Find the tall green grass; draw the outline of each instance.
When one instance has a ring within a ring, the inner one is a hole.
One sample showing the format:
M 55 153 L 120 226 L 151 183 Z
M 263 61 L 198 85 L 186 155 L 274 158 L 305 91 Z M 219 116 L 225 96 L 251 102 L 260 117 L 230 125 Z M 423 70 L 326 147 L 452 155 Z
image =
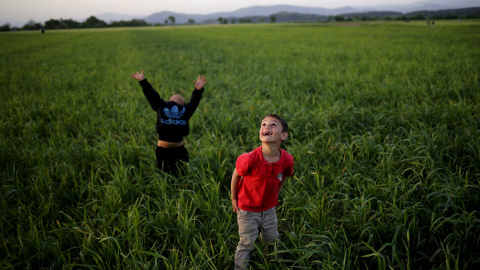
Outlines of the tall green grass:
M 0 264 L 4 269 L 78 269 L 228 269 L 233 267 L 234 252 L 238 239 L 236 217 L 231 208 L 229 184 L 237 155 L 259 146 L 258 129 L 262 116 L 275 111 L 286 118 L 292 132 L 283 147 L 295 157 L 295 174 L 284 186 L 277 209 L 282 242 L 272 251 L 275 261 L 269 261 L 259 252 L 254 253 L 252 266 L 259 269 L 470 269 L 480 265 L 480 189 L 480 83 L 480 24 L 476 21 L 435 25 L 392 23 L 364 24 L 295 24 L 133 28 L 109 30 L 49 31 L 44 34 L 25 32 L 0 34 L 0 129 L 1 227 Z M 155 117 L 131 73 L 141 70 L 164 98 L 178 92 L 189 98 L 196 76 L 203 73 L 209 82 L 199 107 L 190 122 L 191 133 L 184 141 L 192 159 L 187 168 L 178 178 L 156 171 L 154 149 L 156 142 Z

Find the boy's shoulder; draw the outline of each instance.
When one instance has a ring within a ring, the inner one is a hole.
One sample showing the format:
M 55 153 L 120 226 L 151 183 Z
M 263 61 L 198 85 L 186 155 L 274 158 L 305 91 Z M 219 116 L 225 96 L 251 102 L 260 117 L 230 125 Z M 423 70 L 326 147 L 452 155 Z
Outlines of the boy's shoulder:
M 282 155 L 284 155 L 286 160 L 289 161 L 291 160 L 292 162 L 294 159 L 293 155 L 292 155 L 285 150 L 281 149 L 280 148 Z
M 257 148 L 252 151 L 247 153 L 245 153 L 241 154 L 237 159 L 236 164 L 236 168 L 237 172 L 240 176 L 244 176 L 248 175 L 258 166 L 262 163 L 261 157 L 262 151 L 261 153 L 261 148 Z
M 244 153 L 237 157 L 239 158 L 236 159 L 240 159 L 240 158 L 244 159 L 248 158 L 249 159 L 254 159 L 259 158 L 262 153 L 261 150 L 261 146 L 260 146 L 249 152 Z
M 250 152 L 244 153 L 240 155 L 237 159 L 237 161 L 246 162 L 251 163 L 249 164 L 256 163 L 263 163 L 267 162 L 263 160 L 262 148 L 261 145 Z M 279 161 L 277 162 L 282 163 L 289 163 L 287 164 L 293 163 L 294 159 L 294 157 L 289 153 L 286 150 L 280 149 L 281 153 L 281 157 Z

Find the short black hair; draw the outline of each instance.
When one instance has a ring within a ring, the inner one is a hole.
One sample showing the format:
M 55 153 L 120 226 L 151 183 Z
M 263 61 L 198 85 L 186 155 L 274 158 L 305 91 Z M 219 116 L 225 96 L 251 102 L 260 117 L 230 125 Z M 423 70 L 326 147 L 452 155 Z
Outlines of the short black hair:
M 263 116 L 262 122 L 265 118 L 270 117 L 274 118 L 278 120 L 279 120 L 282 126 L 282 132 L 288 132 L 289 130 L 288 125 L 284 118 L 278 115 L 273 113 L 274 114 L 269 114 L 264 117 Z

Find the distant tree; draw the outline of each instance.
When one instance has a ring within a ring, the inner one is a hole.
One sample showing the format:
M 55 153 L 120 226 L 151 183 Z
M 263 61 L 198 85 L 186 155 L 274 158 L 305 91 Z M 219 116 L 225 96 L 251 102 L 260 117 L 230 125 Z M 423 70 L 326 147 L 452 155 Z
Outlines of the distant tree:
M 478 9 L 474 12 L 476 13 L 470 14 L 465 16 L 465 18 L 480 18 L 480 9 Z
M 65 28 L 61 22 L 60 20 L 53 19 L 49 19 L 51 20 L 45 21 L 45 28 L 48 29 L 58 29 Z
M 100 20 L 93 16 L 90 16 L 84 23 L 84 27 L 86 28 L 90 28 L 105 27 L 107 26 L 106 22 Z
M 42 28 L 44 26 L 40 23 L 38 23 L 32 20 L 30 20 L 21 28 L 24 30 L 38 30 Z
M 175 17 L 173 16 L 169 16 L 168 18 L 172 25 L 175 25 Z
M 192 25 L 196 23 L 195 20 L 191 19 L 189 19 L 188 22 L 188 24 Z
M 237 21 L 240 23 L 252 23 L 252 19 L 250 18 L 241 18 Z
M 446 19 L 457 19 L 460 17 L 451 13 L 447 13 L 444 17 Z
M 221 24 L 228 24 L 228 20 L 229 19 L 220 17 L 216 20 Z
M 168 26 L 168 20 L 166 18 L 164 22 L 166 26 L 167 24 Z
M 417 14 L 413 16 L 408 19 L 415 20 L 425 20 L 426 18 L 426 16 L 422 14 Z
M 275 23 L 276 21 L 276 17 L 272 15 L 270 17 L 270 21 L 271 23 Z
M 129 21 L 115 21 L 111 22 L 110 26 L 113 27 L 122 27 L 139 26 L 146 26 L 149 24 L 144 20 L 133 19 Z
M 345 17 L 344 16 L 340 16 L 338 15 L 334 17 L 334 20 L 337 21 L 345 21 Z
M 60 19 L 61 24 L 65 26 L 70 29 L 76 28 L 80 28 L 82 27 L 82 23 L 74 20 L 72 19 Z
M 11 24 L 7 23 L 2 26 L 0 26 L 0 32 L 6 32 L 11 31 L 10 25 Z

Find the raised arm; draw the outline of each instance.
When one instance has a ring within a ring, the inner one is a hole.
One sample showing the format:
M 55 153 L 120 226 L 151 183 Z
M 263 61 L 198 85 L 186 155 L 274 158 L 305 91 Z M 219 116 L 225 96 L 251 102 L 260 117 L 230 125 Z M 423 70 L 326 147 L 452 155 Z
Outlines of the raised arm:
M 185 105 L 186 109 L 184 116 L 187 120 L 188 119 L 192 116 L 199 104 L 202 97 L 202 96 L 204 89 L 203 87 L 208 83 L 203 75 L 199 75 L 197 81 L 194 80 L 195 88 L 192 93 L 192 95 L 189 102 Z
M 238 184 L 241 177 L 237 172 L 236 169 L 235 169 L 232 176 L 231 185 L 231 198 L 232 202 L 233 212 L 238 212 L 239 208 L 238 207 Z
M 153 88 L 149 82 L 147 80 L 144 75 L 144 71 L 143 69 L 141 73 L 137 72 L 131 74 L 131 77 L 139 81 L 140 84 L 143 90 L 143 92 L 149 103 L 154 111 L 157 111 L 165 102 L 160 96 Z

